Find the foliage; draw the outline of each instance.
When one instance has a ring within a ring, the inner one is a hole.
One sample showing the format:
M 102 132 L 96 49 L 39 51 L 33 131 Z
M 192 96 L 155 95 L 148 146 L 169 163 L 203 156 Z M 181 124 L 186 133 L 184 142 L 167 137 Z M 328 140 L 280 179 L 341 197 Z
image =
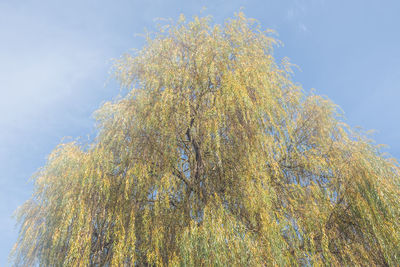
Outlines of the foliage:
M 376 145 L 344 124 L 336 106 L 325 98 L 312 94 L 306 94 L 291 79 L 291 66 L 286 59 L 278 65 L 273 58 L 273 48 L 278 42 L 254 21 L 240 13 L 222 25 L 212 25 L 209 17 L 197 18 L 187 23 L 182 16 L 178 22 L 161 28 L 154 36 L 148 35 L 146 46 L 135 54 L 127 54 L 115 63 L 116 78 L 131 92 L 120 100 L 106 103 L 96 114 L 100 132 L 94 143 L 85 148 L 76 143 L 60 144 L 51 154 L 46 165 L 35 175 L 35 195 L 16 212 L 22 228 L 13 253 L 15 265 L 68 266 L 234 266 L 380 265 L 385 266 L 398 264 L 400 260 L 400 190 L 399 167 L 395 161 L 382 154 Z

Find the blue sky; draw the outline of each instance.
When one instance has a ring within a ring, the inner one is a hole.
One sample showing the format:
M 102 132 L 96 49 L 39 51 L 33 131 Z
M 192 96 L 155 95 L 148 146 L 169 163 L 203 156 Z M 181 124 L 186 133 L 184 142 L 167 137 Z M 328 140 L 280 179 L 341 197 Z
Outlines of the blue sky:
M 139 1 L 135 0 L 91 1 L 80 0 L 58 1 L 14 1 L 0 0 L 0 233 L 0 266 L 8 266 L 7 256 L 18 234 L 11 214 L 32 194 L 32 183 L 27 179 L 46 162 L 46 157 L 64 137 L 87 139 L 88 134 L 94 135 L 94 122 L 91 115 L 102 103 L 118 95 L 119 87 L 109 76 L 111 60 L 134 48 L 140 48 L 144 42 L 143 38 L 134 36 L 154 27 L 154 19 L 159 17 L 176 19 L 181 12 L 188 18 L 199 13 L 206 6 L 205 14 L 213 16 L 215 22 L 220 23 L 242 7 L 247 16 L 259 20 L 263 27 L 276 30 L 284 45 L 276 50 L 276 57 L 287 56 L 302 69 L 295 73 L 294 80 L 302 84 L 306 92 L 315 87 L 316 93 L 327 96 L 342 108 L 350 125 L 378 131 L 372 136 L 377 142 L 390 145 L 386 150 L 400 159 L 400 124 L 398 118 L 400 107 L 398 100 L 400 96 L 400 1 L 383 0 L 379 1 L 357 0 L 315 0 L 247 1 L 243 0 L 183 1 Z

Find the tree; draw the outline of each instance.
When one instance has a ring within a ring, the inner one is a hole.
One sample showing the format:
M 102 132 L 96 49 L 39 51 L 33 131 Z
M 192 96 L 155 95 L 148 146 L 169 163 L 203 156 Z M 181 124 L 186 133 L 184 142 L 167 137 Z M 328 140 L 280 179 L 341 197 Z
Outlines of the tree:
M 336 106 L 327 99 L 311 93 L 307 94 L 291 79 L 291 64 L 285 59 L 280 65 L 273 59 L 273 49 L 277 41 L 254 21 L 240 13 L 222 25 L 212 25 L 209 17 L 197 18 L 187 23 L 183 17 L 176 23 L 161 27 L 157 33 L 149 36 L 143 49 L 134 54 L 128 54 L 115 62 L 116 77 L 129 92 L 124 98 L 104 104 L 96 113 L 100 133 L 92 144 L 84 147 L 75 142 L 59 145 L 51 154 L 46 165 L 36 174 L 34 195 L 16 213 L 21 226 L 19 238 L 13 253 L 15 265 L 72 266 L 205 266 L 370 265 L 393 266 L 400 262 L 400 169 L 395 160 L 389 158 L 362 133 L 354 131 L 345 124 Z

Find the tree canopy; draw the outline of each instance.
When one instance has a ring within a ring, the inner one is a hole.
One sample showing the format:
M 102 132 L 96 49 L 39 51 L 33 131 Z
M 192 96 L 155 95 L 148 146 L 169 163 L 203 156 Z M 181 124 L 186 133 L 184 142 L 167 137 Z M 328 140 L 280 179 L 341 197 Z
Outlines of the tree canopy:
M 148 35 L 146 44 L 141 50 L 126 55 L 115 61 L 115 76 L 129 93 L 120 99 L 105 103 L 97 112 L 98 136 L 90 145 L 84 145 L 74 142 L 60 145 L 51 153 L 46 164 L 34 175 L 35 187 L 33 196 L 16 212 L 20 227 L 20 235 L 12 253 L 14 265 L 67 266 L 251 266 L 368 265 L 393 266 L 400 263 L 400 166 L 363 134 L 348 127 L 337 107 L 327 98 L 305 92 L 292 78 L 291 65 L 287 59 L 277 64 L 272 52 L 278 42 L 269 31 L 264 31 L 257 22 L 239 13 L 221 25 L 214 25 L 209 17 L 196 17 L 188 22 L 183 16 L 176 22 L 159 27 L 158 32 Z

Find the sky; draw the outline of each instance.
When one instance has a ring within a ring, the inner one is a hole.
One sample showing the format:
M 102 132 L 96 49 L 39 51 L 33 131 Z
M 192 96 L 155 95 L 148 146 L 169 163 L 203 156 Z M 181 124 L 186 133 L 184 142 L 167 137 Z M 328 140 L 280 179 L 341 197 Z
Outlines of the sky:
M 257 19 L 263 28 L 277 30 L 277 37 L 284 44 L 275 50 L 276 58 L 288 57 L 291 62 L 299 66 L 292 79 L 301 84 L 306 93 L 313 88 L 317 94 L 327 96 L 343 110 L 347 123 L 354 127 L 359 126 L 366 130 L 373 129 L 377 131 L 371 136 L 379 144 L 388 144 L 386 151 L 400 160 L 400 125 L 398 117 L 400 113 L 400 15 L 400 1 L 392 0 L 371 1 L 367 0 L 267 0 L 260 1 L 230 0 L 195 1 L 127 0 L 74 0 L 64 1 L 48 0 L 34 1 L 24 0 L 16 1 L 0 0 L 0 266 L 9 266 L 7 259 L 18 233 L 15 220 L 11 217 L 16 208 L 29 198 L 33 191 L 33 183 L 28 179 L 46 162 L 46 158 L 58 143 L 76 139 L 87 140 L 96 133 L 92 113 L 106 101 L 114 99 L 121 92 L 118 85 L 110 76 L 112 61 L 133 48 L 141 49 L 145 40 L 137 35 L 156 28 L 156 18 L 168 18 L 177 19 L 182 12 L 187 18 L 201 14 L 213 16 L 215 23 L 221 23 L 242 9 L 246 16 Z

